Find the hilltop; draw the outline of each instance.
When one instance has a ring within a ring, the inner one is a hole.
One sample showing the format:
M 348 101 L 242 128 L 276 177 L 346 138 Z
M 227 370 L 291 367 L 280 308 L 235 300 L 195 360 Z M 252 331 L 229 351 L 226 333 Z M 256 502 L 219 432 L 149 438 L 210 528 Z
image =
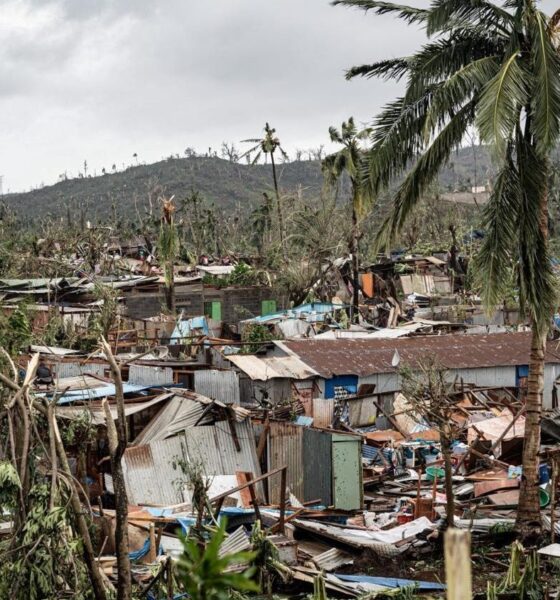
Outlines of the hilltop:
M 48 215 L 63 216 L 68 210 L 79 211 L 92 220 L 102 219 L 114 208 L 122 214 L 126 214 L 148 205 L 150 196 L 154 201 L 158 194 L 175 195 L 178 200 L 185 198 L 193 191 L 198 191 L 208 201 L 222 209 L 231 210 L 238 208 L 243 211 L 253 208 L 262 202 L 262 192 L 272 192 L 271 168 L 269 164 L 250 165 L 232 162 L 216 157 L 195 156 L 183 158 L 171 158 L 151 164 L 131 166 L 122 171 L 111 172 L 98 176 L 80 177 L 61 181 L 56 184 L 27 192 L 7 195 L 4 201 L 24 219 L 29 220 Z M 319 196 L 323 183 L 319 160 L 301 160 L 278 165 L 279 184 L 284 192 L 301 194 L 309 199 Z M 472 148 L 463 148 L 453 155 L 448 166 L 440 176 L 440 185 L 445 189 L 460 187 L 469 188 L 474 180 L 475 162 Z M 485 148 L 476 148 L 476 179 L 479 185 L 485 183 L 488 178 L 490 161 Z

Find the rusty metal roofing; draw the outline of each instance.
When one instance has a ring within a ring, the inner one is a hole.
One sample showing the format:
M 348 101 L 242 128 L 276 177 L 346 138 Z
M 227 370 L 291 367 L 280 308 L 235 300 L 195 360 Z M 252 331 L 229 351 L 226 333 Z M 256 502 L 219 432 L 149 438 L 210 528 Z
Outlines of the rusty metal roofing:
M 185 456 L 183 435 L 164 440 L 152 442 L 150 445 L 131 447 L 126 450 L 122 460 L 122 464 L 129 502 L 136 504 L 149 504 L 159 506 L 165 506 L 177 504 L 184 501 L 183 494 L 180 486 L 176 484 L 181 477 L 181 471 L 175 468 L 177 459 Z
M 380 373 L 390 373 L 397 369 L 391 364 L 397 350 L 400 357 L 400 364 L 414 365 L 427 356 L 435 356 L 443 366 L 451 369 L 484 368 L 507 366 L 528 365 L 529 359 L 531 332 L 521 333 L 501 333 L 485 335 L 474 335 L 452 334 L 437 336 L 422 336 L 410 338 L 388 339 L 288 340 L 276 345 L 299 359 L 324 378 L 329 378 L 339 375 L 354 375 L 362 377 Z M 546 362 L 560 364 L 560 348 L 556 349 L 556 344 L 550 343 L 546 353 Z

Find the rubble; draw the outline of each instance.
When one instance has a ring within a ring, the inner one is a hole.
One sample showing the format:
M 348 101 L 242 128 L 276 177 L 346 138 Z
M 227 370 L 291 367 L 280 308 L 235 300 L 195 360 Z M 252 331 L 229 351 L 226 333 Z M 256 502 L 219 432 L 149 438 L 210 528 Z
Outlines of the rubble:
M 109 458 L 108 420 L 119 423 L 119 396 L 129 438 L 120 463 L 127 495 L 129 552 L 134 580 L 147 587 L 184 551 L 178 533 L 207 537 L 214 526 L 228 522 L 221 554 L 252 550 L 266 539 L 282 567 L 279 590 L 309 589 L 321 577 L 328 592 L 348 597 L 410 586 L 432 593 L 445 591 L 439 581 L 388 576 L 380 569 L 375 576 L 363 566 L 366 560 L 413 562 L 439 552 L 451 490 L 455 526 L 481 538 L 512 529 L 519 500 L 522 449 L 526 420 L 524 401 L 529 333 L 517 332 L 465 335 L 469 324 L 405 314 L 408 302 L 420 307 L 421 297 L 452 297 L 456 290 L 441 259 L 415 257 L 372 267 L 362 274 L 363 311 L 358 324 L 345 324 L 340 314 L 345 305 L 335 302 L 314 302 L 241 320 L 236 329 L 208 314 L 157 315 L 142 319 L 127 317 L 125 296 L 120 306 L 118 319 L 108 333 L 108 350 L 87 351 L 48 343 L 33 343 L 18 359 L 20 382 L 40 359 L 47 376 L 36 379 L 32 396 L 39 401 L 56 403 L 54 412 L 61 425 L 89 429 L 88 437 L 66 444 L 71 474 L 80 482 L 82 498 L 104 537 L 97 561 L 104 576 L 115 584 L 118 572 L 115 526 L 117 516 L 115 483 Z M 402 364 L 415 369 L 427 355 L 437 356 L 450 375 L 451 478 L 446 478 L 444 436 L 440 422 L 421 412 L 403 387 Z M 560 354 L 551 346 L 546 353 L 541 488 L 544 527 L 558 535 L 555 456 L 560 435 L 555 401 Z M 83 299 L 91 284 L 82 280 L 0 282 L 9 305 L 26 293 L 42 303 L 52 293 Z M 249 345 L 243 341 L 244 329 L 255 324 L 266 327 L 272 339 Z M 122 291 L 156 283 L 155 277 L 114 278 L 112 285 Z M 92 305 L 75 312 L 53 302 L 81 328 L 101 307 Z M 199 267 L 203 276 L 230 277 L 232 266 Z M 392 301 L 391 289 L 400 289 L 407 297 L 402 305 Z M 539 550 L 543 556 L 557 557 L 557 543 Z M 380 298 L 387 303 L 389 327 L 379 328 L 385 310 Z M 233 572 L 248 569 L 248 561 L 231 565 Z M 113 355 L 123 381 L 114 380 Z M 339 275 L 336 294 L 341 295 L 345 275 Z M 0 535 L 7 536 L 12 526 L 3 522 Z

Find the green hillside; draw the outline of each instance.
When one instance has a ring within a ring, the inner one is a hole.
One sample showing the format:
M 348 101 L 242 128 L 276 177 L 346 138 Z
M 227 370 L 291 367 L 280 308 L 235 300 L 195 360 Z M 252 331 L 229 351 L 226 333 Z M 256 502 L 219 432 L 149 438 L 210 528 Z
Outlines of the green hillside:
M 25 220 L 34 220 L 46 215 L 63 216 L 68 210 L 78 211 L 91 220 L 101 220 L 115 207 L 122 214 L 132 214 L 136 206 L 141 209 L 149 204 L 149 198 L 155 201 L 160 194 L 173 195 L 179 200 L 186 197 L 195 190 L 219 208 L 230 209 L 236 208 L 249 209 L 262 202 L 262 192 L 272 192 L 271 166 L 266 164 L 250 165 L 231 162 L 215 157 L 191 157 L 187 158 L 172 158 L 152 164 L 132 166 L 125 170 L 94 177 L 68 179 L 30 192 L 6 195 L 4 200 Z M 309 198 L 318 197 L 323 183 L 319 161 L 297 161 L 278 165 L 279 182 L 283 192 L 293 194 L 297 193 Z M 475 158 L 471 147 L 460 150 L 452 156 L 448 168 L 441 174 L 440 181 L 442 188 L 470 187 L 475 179 Z M 476 151 L 476 180 L 478 185 L 485 184 L 489 171 L 489 159 L 486 150 L 479 147 Z

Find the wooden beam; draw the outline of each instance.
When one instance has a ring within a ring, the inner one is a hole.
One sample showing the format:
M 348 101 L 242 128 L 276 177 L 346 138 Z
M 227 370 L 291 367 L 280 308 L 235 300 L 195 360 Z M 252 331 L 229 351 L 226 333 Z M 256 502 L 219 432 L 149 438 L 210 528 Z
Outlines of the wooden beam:
M 266 473 L 251 480 L 251 481 L 231 489 L 209 500 L 210 504 L 213 504 L 228 497 L 234 493 L 253 485 L 287 469 L 287 466 L 282 466 Z

